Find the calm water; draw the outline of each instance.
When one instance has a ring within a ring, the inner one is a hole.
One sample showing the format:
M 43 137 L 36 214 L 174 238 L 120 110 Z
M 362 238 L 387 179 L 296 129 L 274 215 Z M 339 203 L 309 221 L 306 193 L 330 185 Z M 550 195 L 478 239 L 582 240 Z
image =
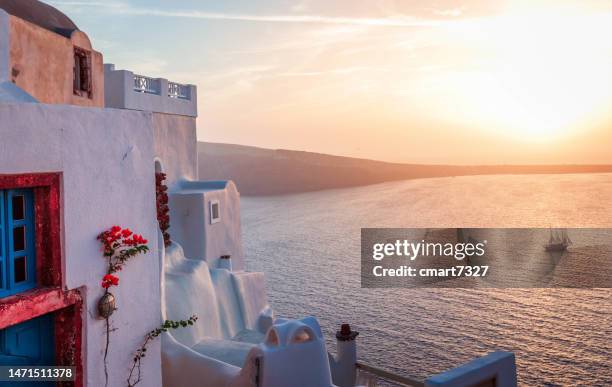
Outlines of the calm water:
M 242 198 L 243 231 L 249 270 L 266 271 L 269 298 L 278 315 L 293 317 L 317 315 L 328 340 L 329 350 L 334 350 L 333 334 L 341 322 L 349 322 L 361 333 L 358 339 L 359 356 L 362 361 L 405 375 L 422 378 L 447 369 L 494 350 L 507 350 L 516 352 L 520 384 L 527 386 L 612 386 L 612 290 L 543 289 L 479 290 L 457 289 L 361 289 L 360 284 L 360 227 L 612 227 L 612 174 L 593 175 L 529 176 L 493 176 L 428 179 L 389 183 L 372 186 L 277 197 Z

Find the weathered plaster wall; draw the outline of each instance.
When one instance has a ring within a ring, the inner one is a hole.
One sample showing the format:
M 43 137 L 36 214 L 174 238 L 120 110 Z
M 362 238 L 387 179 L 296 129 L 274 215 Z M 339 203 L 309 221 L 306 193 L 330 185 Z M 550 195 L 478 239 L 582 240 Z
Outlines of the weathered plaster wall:
M 104 379 L 102 361 L 104 341 L 104 321 L 96 318 L 96 303 L 102 292 L 100 281 L 106 267 L 96 236 L 99 232 L 115 224 L 131 227 L 149 239 L 150 253 L 133 259 L 120 274 L 120 286 L 112 291 L 117 296 L 119 309 L 112 319 L 112 327 L 118 329 L 112 333 L 109 366 L 111 373 L 110 386 L 124 386 L 133 353 L 147 332 L 158 325 L 160 318 L 160 267 L 157 251 L 157 224 L 155 214 L 153 131 L 151 113 L 33 104 L 0 104 L 0 175 L 33 172 L 62 172 L 63 256 L 65 271 L 64 281 L 67 289 L 85 286 L 84 335 L 84 363 L 87 386 L 102 386 Z M 144 386 L 161 386 L 160 343 L 154 341 L 143 363 Z
M 21 88 L 42 103 L 55 104 L 70 104 L 74 105 L 104 107 L 104 74 L 102 54 L 92 50 L 90 41 L 83 32 L 74 31 L 71 40 L 16 17 L 9 15 L 9 43 L 10 51 L 8 72 L 10 78 Z M 74 95 L 73 88 L 74 46 L 91 51 L 93 88 L 93 94 L 91 99 Z
M 4 10 L 0 9 L 0 83 L 9 79 L 9 16 Z
M 161 162 L 163 168 L 163 172 L 167 174 L 167 178 L 166 183 L 171 191 L 177 188 L 177 184 L 183 179 L 193 180 L 197 178 L 197 145 L 196 122 L 195 118 L 168 114 L 153 113 L 153 119 L 155 150 L 155 155 Z

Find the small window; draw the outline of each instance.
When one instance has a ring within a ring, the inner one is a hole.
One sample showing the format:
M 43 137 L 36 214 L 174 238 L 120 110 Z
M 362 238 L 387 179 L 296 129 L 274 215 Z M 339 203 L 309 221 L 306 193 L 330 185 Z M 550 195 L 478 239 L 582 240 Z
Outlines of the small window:
M 92 98 L 92 82 L 91 59 L 91 54 L 89 51 L 76 47 L 74 49 L 74 94 L 84 97 Z
M 211 201 L 210 202 L 210 223 L 213 224 L 220 222 L 220 204 L 218 200 L 213 200 Z

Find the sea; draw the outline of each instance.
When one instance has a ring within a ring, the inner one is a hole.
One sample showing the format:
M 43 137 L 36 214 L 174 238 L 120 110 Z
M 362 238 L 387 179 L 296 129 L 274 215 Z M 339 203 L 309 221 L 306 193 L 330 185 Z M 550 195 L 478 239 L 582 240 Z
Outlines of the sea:
M 512 175 L 457 177 L 408 180 L 360 187 L 279 196 L 243 197 L 241 211 L 248 270 L 265 272 L 269 302 L 278 316 L 293 318 L 316 315 L 326 337 L 328 351 L 335 352 L 335 332 L 343 322 L 358 331 L 358 357 L 361 362 L 402 375 L 423 380 L 429 376 L 449 369 L 496 350 L 513 351 L 516 355 L 518 377 L 520 386 L 612 386 L 612 290 L 604 288 L 588 289 L 563 288 L 471 289 L 414 289 L 400 288 L 366 289 L 360 286 L 360 228 L 524 228 L 529 227 L 612 228 L 612 174 Z

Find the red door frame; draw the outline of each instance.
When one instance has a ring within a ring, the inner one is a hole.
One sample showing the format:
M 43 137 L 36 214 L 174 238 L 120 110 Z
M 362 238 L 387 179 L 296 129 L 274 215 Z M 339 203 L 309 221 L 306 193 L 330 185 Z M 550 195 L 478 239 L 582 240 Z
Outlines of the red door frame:
M 30 174 L 0 175 L 0 189 L 30 188 L 34 191 L 35 205 L 35 226 L 38 288 L 1 299 L 0 300 L 0 329 L 17 324 L 48 313 L 54 313 L 55 321 L 56 353 L 56 365 L 72 366 L 76 367 L 76 381 L 58 385 L 73 385 L 77 387 L 83 387 L 82 338 L 82 315 L 83 301 L 79 289 L 63 290 L 62 250 L 61 245 L 61 206 L 60 193 L 61 173 L 32 173 Z

